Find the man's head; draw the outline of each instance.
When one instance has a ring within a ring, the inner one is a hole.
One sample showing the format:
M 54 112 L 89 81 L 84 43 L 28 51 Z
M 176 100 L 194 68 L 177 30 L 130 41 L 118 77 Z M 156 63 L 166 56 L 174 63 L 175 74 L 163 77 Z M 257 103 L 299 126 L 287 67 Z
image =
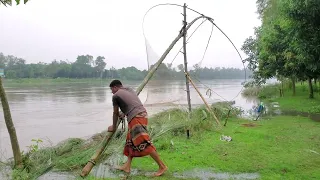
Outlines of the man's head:
M 122 86 L 122 85 L 121 81 L 117 80 L 113 80 L 110 84 L 109 86 L 113 94 L 115 94 Z

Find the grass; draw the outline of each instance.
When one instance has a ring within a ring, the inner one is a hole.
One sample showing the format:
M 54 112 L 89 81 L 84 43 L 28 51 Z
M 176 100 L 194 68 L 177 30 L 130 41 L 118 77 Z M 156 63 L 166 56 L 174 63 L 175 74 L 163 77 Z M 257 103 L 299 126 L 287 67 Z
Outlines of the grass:
M 169 170 L 165 175 L 156 179 L 175 179 L 173 174 L 188 171 L 195 169 L 204 169 L 213 168 L 214 172 L 218 172 L 234 174 L 245 173 L 260 173 L 260 179 L 266 180 L 283 179 L 320 179 L 320 155 L 311 151 L 319 151 L 320 147 L 320 124 L 309 119 L 298 117 L 280 116 L 267 120 L 259 121 L 254 123 L 255 127 L 247 127 L 242 124 L 252 123 L 247 120 L 241 120 L 232 118 L 227 126 L 219 131 L 211 130 L 212 126 L 207 124 L 205 130 L 191 131 L 192 137 L 188 140 L 185 134 L 167 134 L 160 139 L 154 142 L 161 157 L 168 166 Z M 135 158 L 131 167 L 145 172 L 152 172 L 157 170 L 157 166 L 150 157 Z M 228 135 L 234 139 L 230 142 L 221 141 L 219 138 L 221 134 Z M 132 176 L 128 179 L 150 179 L 142 175 L 138 176 Z M 94 179 L 92 176 L 86 179 Z
M 284 93 L 284 97 L 278 97 L 270 100 L 278 102 L 283 110 L 293 110 L 301 112 L 316 113 L 320 113 L 320 95 L 318 91 L 314 92 L 314 99 L 311 99 L 308 97 L 309 93 L 308 89 L 307 84 L 303 85 L 297 85 L 296 90 L 296 95 L 292 97 L 292 90 L 290 89 L 286 89 Z

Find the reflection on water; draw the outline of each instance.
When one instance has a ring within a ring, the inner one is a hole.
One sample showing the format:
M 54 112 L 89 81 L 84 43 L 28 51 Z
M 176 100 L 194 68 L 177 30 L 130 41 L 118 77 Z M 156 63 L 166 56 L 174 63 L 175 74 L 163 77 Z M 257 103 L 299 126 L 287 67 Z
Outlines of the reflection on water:
M 54 84 L 42 86 L 40 85 L 32 87 L 5 87 L 10 105 L 12 116 L 16 129 L 21 148 L 21 150 L 25 150 L 30 144 L 32 138 L 49 139 L 54 144 L 67 138 L 74 137 L 86 138 L 91 135 L 105 130 L 112 122 L 112 105 L 111 100 L 112 94 L 107 84 L 102 84 L 96 85 L 81 83 L 73 83 L 66 85 L 60 85 Z M 174 107 L 181 107 L 186 108 L 187 101 L 185 87 L 185 81 L 151 81 L 141 93 L 139 96 L 146 105 L 149 114 L 153 114 L 166 109 Z M 242 87 L 241 80 L 215 80 L 211 81 L 203 81 L 204 85 L 200 83 L 196 84 L 200 91 L 209 103 L 225 100 L 213 93 L 211 97 L 205 96 L 206 91 L 208 86 L 215 92 L 227 100 L 231 100 L 238 94 Z M 7 157 L 12 155 L 10 141 L 7 130 L 5 126 L 3 115 L 0 115 L 0 142 L 1 152 Z M 251 109 L 254 102 L 245 99 L 240 95 L 235 98 L 236 106 L 240 106 L 244 109 Z M 190 85 L 191 97 L 191 101 L 193 105 L 204 104 L 196 92 L 194 88 Z M 129 84 L 132 88 L 136 89 L 141 82 L 130 82 Z M 4 155 L 0 154 L 0 159 Z

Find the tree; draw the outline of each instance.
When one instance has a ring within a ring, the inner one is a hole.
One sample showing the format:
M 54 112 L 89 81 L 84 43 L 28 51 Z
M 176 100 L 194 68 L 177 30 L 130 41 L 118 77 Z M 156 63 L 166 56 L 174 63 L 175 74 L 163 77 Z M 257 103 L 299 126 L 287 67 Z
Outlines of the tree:
M 184 70 L 184 65 L 183 64 L 179 64 L 177 67 L 180 72 L 183 72 Z
M 304 79 L 307 77 L 309 84 L 309 97 L 313 99 L 313 89 L 311 80 L 319 77 L 320 69 L 320 64 L 319 60 L 320 54 L 320 46 L 318 42 L 320 41 L 320 35 L 319 31 L 320 27 L 320 20 L 316 17 L 320 12 L 320 3 L 316 0 L 307 0 L 303 1 L 297 0 L 257 0 L 257 7 L 259 16 L 262 22 L 261 28 L 259 26 L 259 31 L 255 31 L 255 37 L 249 37 L 244 43 L 242 49 L 248 56 L 247 60 L 249 69 L 254 71 L 254 77 L 256 81 L 260 78 L 278 77 L 291 79 L 293 87 L 293 94 L 295 94 L 295 83 L 296 79 Z
M 319 46 L 320 38 L 320 21 L 318 17 L 320 10 L 320 4 L 318 0 L 307 0 L 303 1 L 297 0 L 289 0 L 285 1 L 282 1 L 282 11 L 286 14 L 291 26 L 294 31 L 290 34 L 292 38 L 296 39 L 296 43 L 292 45 L 298 53 L 297 58 L 302 66 L 309 83 L 309 98 L 314 98 L 313 92 L 312 79 L 318 77 L 320 72 L 320 64 L 319 60 L 320 56 L 320 44 Z
M 22 163 L 22 158 L 18 141 L 15 128 L 13 123 L 11 115 L 10 110 L 9 104 L 6 97 L 5 91 L 2 84 L 2 79 L 0 76 L 0 96 L 3 109 L 4 117 L 7 129 L 10 137 L 11 143 L 12 148 L 14 157 L 15 165 L 17 167 L 21 167 Z
M 12 0 L 0 0 L 1 3 L 0 4 L 2 3 L 2 4 L 6 6 L 9 5 L 11 6 L 12 4 Z M 17 5 L 21 4 L 20 3 L 20 0 L 15 0 Z M 30 0 L 24 0 L 24 4 L 25 4 Z
M 101 56 L 98 56 L 95 61 L 95 63 L 96 67 L 95 65 L 96 73 L 97 71 L 99 75 L 100 73 L 100 78 L 102 78 L 103 73 L 106 66 L 106 63 L 104 61 L 105 57 Z

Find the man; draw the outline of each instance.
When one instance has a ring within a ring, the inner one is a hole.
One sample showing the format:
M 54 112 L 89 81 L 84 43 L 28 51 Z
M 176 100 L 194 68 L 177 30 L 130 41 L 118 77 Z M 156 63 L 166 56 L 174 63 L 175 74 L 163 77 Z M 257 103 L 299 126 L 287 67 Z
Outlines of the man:
M 157 176 L 161 176 L 167 169 L 166 165 L 161 161 L 155 147 L 152 143 L 149 136 L 148 131 L 147 133 L 148 117 L 147 112 L 139 98 L 134 91 L 130 88 L 123 87 L 121 82 L 118 80 L 113 80 L 109 85 L 113 94 L 112 100 L 114 109 L 113 112 L 113 125 L 108 127 L 108 131 L 112 132 L 116 130 L 116 125 L 119 117 L 127 116 L 128 126 L 128 133 L 126 137 L 126 141 L 123 154 L 124 153 L 128 158 L 127 162 L 122 166 L 117 168 L 118 169 L 128 173 L 130 172 L 132 159 L 135 157 L 142 157 L 148 155 L 150 155 L 157 163 L 160 169 L 153 175 Z M 119 107 L 123 113 L 123 115 L 119 115 Z

